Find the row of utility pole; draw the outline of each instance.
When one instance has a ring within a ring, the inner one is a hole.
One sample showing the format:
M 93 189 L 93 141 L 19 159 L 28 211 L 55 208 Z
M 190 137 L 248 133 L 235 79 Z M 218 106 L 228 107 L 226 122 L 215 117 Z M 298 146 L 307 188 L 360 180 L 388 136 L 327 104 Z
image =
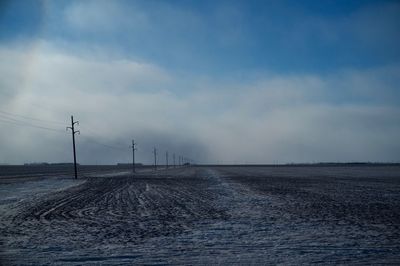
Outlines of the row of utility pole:
M 178 165 L 180 166 L 192 163 L 193 161 L 187 158 L 182 156 L 178 156 Z M 158 152 L 157 154 L 157 150 L 154 146 L 153 152 L 154 160 L 154 169 L 157 170 L 157 158 Z M 165 166 L 167 170 L 170 166 L 169 161 L 169 153 L 167 150 L 165 153 Z M 176 163 L 176 157 L 174 152 L 172 156 L 173 160 L 173 164 L 171 166 L 174 168 L 176 168 L 177 164 Z
M 79 125 L 79 121 L 74 121 L 74 119 L 72 115 L 71 117 L 71 126 L 66 128 L 67 130 L 70 129 L 72 133 L 73 152 L 74 164 L 74 175 L 76 180 L 78 176 L 77 168 L 76 149 L 75 139 L 75 135 L 76 133 L 80 134 L 80 130 L 75 130 L 75 125 Z M 130 147 L 132 150 L 132 172 L 134 173 L 136 172 L 135 165 L 135 152 L 137 149 L 137 142 L 136 144 L 134 140 L 132 140 L 132 144 Z M 194 161 L 182 156 L 179 156 L 178 164 L 179 166 L 187 164 Z M 154 158 L 154 170 L 157 170 L 157 150 L 154 146 L 153 152 Z M 166 169 L 170 168 L 169 167 L 169 154 L 167 150 L 166 152 Z M 175 152 L 173 155 L 173 166 L 175 169 L 176 165 L 176 161 Z

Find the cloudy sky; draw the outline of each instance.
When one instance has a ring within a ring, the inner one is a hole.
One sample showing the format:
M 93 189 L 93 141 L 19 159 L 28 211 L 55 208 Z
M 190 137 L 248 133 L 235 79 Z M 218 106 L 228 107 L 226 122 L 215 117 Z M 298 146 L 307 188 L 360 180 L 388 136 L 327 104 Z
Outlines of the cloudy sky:
M 78 161 L 84 164 L 128 162 L 131 157 L 129 146 L 133 137 L 138 144 L 138 161 L 151 163 L 153 146 L 157 147 L 163 159 L 165 151 L 189 157 L 199 162 L 240 163 L 338 162 L 355 161 L 400 162 L 400 1 L 233 1 L 160 1 L 46 1 L 14 0 L 0 2 L 0 163 L 49 162 L 72 162 L 70 133 L 65 130 L 72 114 L 80 123 L 81 135 L 77 135 Z

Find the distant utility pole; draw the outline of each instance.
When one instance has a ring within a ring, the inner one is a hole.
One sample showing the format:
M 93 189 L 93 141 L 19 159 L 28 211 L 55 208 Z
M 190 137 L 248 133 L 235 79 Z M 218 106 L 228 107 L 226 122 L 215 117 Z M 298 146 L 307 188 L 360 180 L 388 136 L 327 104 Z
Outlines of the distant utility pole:
M 154 155 L 154 169 L 157 170 L 157 150 L 155 147 L 153 151 Z
M 166 168 L 167 170 L 169 165 L 168 164 L 168 151 L 166 151 Z
M 134 140 L 132 140 L 132 147 L 131 145 L 132 151 L 132 159 L 133 159 L 132 163 L 132 167 L 133 173 L 137 172 L 135 170 L 135 150 L 137 150 L 136 146 L 135 148 L 136 142 L 135 144 Z
M 173 165 L 174 169 L 176 166 L 175 157 L 175 153 L 173 153 Z
M 72 115 L 71 118 L 71 127 L 67 127 L 66 130 L 71 129 L 72 133 L 73 145 L 73 151 L 74 163 L 74 167 L 75 179 L 77 179 L 77 170 L 76 155 L 75 138 L 75 134 L 78 133 L 80 134 L 80 130 L 76 131 L 74 126 L 77 124 L 79 125 L 79 121 L 75 121 L 75 123 Z

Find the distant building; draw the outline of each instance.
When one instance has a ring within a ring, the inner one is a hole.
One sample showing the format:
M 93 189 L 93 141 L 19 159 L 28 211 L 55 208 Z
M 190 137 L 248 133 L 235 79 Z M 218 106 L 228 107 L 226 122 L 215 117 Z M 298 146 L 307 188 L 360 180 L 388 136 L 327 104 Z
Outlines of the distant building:
M 72 166 L 75 164 L 73 163 L 51 163 L 51 165 L 55 165 L 66 166 Z M 80 165 L 78 162 L 77 165 Z
M 45 162 L 35 162 L 31 163 L 24 163 L 24 165 L 29 166 L 38 166 L 49 165 L 49 163 Z
M 71 163 L 55 163 L 39 162 L 34 162 L 32 163 L 24 163 L 25 166 L 50 166 L 48 165 L 55 166 L 72 166 L 75 164 Z M 80 165 L 78 162 L 77 165 Z

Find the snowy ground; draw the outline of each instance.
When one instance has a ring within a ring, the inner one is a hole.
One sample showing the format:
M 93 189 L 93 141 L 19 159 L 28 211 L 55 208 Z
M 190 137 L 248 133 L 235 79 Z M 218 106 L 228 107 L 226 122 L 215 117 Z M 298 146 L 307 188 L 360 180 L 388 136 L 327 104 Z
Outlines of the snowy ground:
M 84 180 L 75 180 L 65 177 L 0 183 L 1 245 L 1 261 L 3 265 L 24 264 L 100 264 L 255 264 L 276 263 L 293 264 L 312 263 L 359 264 L 400 263 L 400 167 L 395 166 L 283 167 L 247 167 L 183 168 L 155 173 L 143 172 L 134 177 L 124 172 L 93 173 Z

